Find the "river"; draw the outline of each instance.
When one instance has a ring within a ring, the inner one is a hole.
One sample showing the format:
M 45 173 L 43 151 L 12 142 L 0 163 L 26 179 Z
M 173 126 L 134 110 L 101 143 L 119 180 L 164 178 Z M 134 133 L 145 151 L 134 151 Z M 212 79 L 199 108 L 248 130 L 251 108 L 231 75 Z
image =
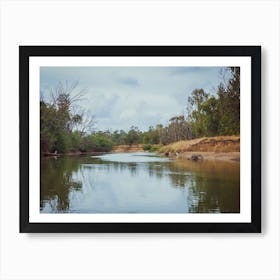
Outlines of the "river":
M 108 154 L 100 156 L 81 156 L 50 158 L 41 159 L 40 213 L 236 213 L 240 212 L 240 166 L 239 162 L 205 161 L 192 162 L 188 160 L 163 158 L 151 153 L 122 153 L 118 154 Z

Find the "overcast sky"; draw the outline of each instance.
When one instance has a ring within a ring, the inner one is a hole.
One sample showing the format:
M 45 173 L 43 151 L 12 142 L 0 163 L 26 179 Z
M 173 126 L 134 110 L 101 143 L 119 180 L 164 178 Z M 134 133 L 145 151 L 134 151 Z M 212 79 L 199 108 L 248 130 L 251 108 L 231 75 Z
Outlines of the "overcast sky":
M 77 80 L 79 83 L 77 90 L 86 89 L 85 99 L 78 103 L 90 114 L 95 116 L 96 130 L 105 130 L 109 129 L 113 131 L 122 129 L 127 130 L 133 125 L 142 130 L 146 130 L 150 127 L 160 123 L 166 125 L 171 117 L 178 115 L 186 114 L 187 100 L 191 92 L 196 88 L 203 88 L 205 91 L 213 93 L 217 87 L 221 80 L 220 67 L 41 67 L 40 74 L 40 90 L 45 99 L 48 100 L 50 88 L 55 88 L 59 82 L 65 83 L 67 80 L 69 84 Z

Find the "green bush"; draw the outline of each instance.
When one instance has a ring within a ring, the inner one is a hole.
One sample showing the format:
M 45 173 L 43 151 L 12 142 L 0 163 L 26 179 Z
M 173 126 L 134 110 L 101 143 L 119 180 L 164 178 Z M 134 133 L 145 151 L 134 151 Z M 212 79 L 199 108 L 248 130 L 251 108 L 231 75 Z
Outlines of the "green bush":
M 153 152 L 158 152 L 160 150 L 161 146 L 157 145 L 155 145 L 151 147 L 150 151 Z
M 107 152 L 111 151 L 114 145 L 113 141 L 107 136 L 106 135 L 98 134 L 94 134 L 84 137 L 84 138 L 82 142 L 81 149 L 82 152 Z
M 165 148 L 167 147 L 160 147 L 158 151 L 161 153 L 165 153 L 167 149 Z
M 52 152 L 64 153 L 68 152 L 71 146 L 71 140 L 68 134 L 63 132 L 59 134 L 58 134 L 56 138 L 56 140 L 53 147 L 53 151 Z
M 99 135 L 95 137 L 95 151 L 102 152 L 106 152 L 111 151 L 114 145 L 111 139 L 105 136 L 104 136 Z
M 71 133 L 71 150 L 74 152 L 78 151 L 82 149 L 82 138 L 79 132 L 77 131 Z
M 150 151 L 152 147 L 150 144 L 144 144 L 143 146 L 143 150 L 148 151 Z

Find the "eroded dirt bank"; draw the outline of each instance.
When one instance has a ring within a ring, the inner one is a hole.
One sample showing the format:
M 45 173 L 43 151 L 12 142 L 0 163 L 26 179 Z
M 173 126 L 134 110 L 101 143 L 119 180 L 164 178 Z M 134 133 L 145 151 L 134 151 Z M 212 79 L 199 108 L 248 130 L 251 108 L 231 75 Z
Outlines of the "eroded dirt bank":
M 113 148 L 113 152 L 117 153 L 128 152 L 141 152 L 145 151 L 143 150 L 143 146 L 142 144 L 138 144 L 136 145 L 120 145 Z
M 216 137 L 206 137 L 195 139 L 183 141 L 179 141 L 168 145 L 153 145 L 153 151 L 160 153 L 163 156 L 174 157 L 183 159 L 194 160 L 212 160 L 235 161 L 240 161 L 240 136 L 218 136 Z M 135 145 L 122 145 L 116 146 L 112 151 L 116 153 L 137 152 L 144 152 L 142 143 Z
M 161 152 L 168 156 L 175 156 L 179 158 L 197 160 L 205 159 L 206 160 L 213 160 L 236 161 L 240 160 L 240 136 L 218 136 L 216 137 L 207 137 L 190 140 L 185 141 L 181 141 L 164 146 L 161 148 Z

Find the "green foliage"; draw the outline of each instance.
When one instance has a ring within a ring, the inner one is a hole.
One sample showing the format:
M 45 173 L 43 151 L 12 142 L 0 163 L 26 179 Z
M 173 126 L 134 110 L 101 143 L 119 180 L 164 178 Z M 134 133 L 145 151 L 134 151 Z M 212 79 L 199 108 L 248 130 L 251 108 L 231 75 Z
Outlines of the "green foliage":
M 56 111 L 54 107 L 53 106 L 49 106 L 41 100 L 40 105 L 40 142 L 41 150 L 44 151 L 50 151 L 52 148 L 56 139 L 55 131 L 59 130 L 58 129 L 58 126 L 55 120 L 56 120 Z
M 95 151 L 102 152 L 107 152 L 111 150 L 112 149 L 114 145 L 112 141 L 108 136 L 102 135 L 96 135 L 95 138 L 94 142 L 95 144 Z
M 149 144 L 144 144 L 143 146 L 143 150 L 146 151 L 147 151 L 151 150 L 152 146 Z
M 88 135 L 84 137 L 83 136 L 81 145 L 80 150 L 81 152 L 85 152 L 94 151 L 95 147 L 95 145 L 94 136 L 92 135 Z
M 83 152 L 107 152 L 111 150 L 113 148 L 114 144 L 110 137 L 104 133 L 100 132 L 99 133 L 93 134 L 86 136 L 83 138 L 82 143 L 80 150 Z
M 73 135 L 71 129 L 73 122 L 76 122 L 78 118 L 78 115 L 75 115 L 73 119 L 70 113 L 70 109 L 69 105 L 70 99 L 69 95 L 59 95 L 56 104 L 49 104 L 43 101 L 40 101 L 40 143 L 42 152 L 52 152 L 56 151 L 60 153 L 68 152 L 72 147 L 73 149 L 72 141 L 74 141 L 74 147 L 76 147 L 80 144 L 76 142 L 79 141 L 77 135 Z
M 51 89 L 50 94 L 52 97 L 52 102 L 47 103 L 43 100 L 40 101 L 40 142 L 41 152 L 52 152 L 65 153 L 78 151 L 82 149 L 82 137 L 83 131 L 79 131 L 74 129 L 77 125 L 82 125 L 84 120 L 82 114 L 74 114 L 72 108 L 73 103 L 79 99 L 80 93 L 71 98 L 70 94 L 75 88 L 77 84 L 73 83 L 70 87 L 67 81 L 64 87 L 60 82 L 56 88 L 57 89 Z M 87 119 L 87 124 L 91 123 Z
M 159 148 L 158 152 L 161 153 L 165 153 L 167 149 L 165 148 L 167 147 L 163 146 Z
M 75 131 L 71 133 L 71 149 L 73 152 L 81 150 L 82 146 L 82 142 L 83 140 L 80 132 L 79 131 Z
M 114 144 L 117 145 L 123 145 L 125 144 L 126 132 L 123 130 L 116 130 L 116 132 L 115 130 L 111 136 L 111 138 Z
M 230 67 L 231 77 L 226 87 L 222 85 L 219 86 L 218 93 L 219 99 L 221 100 L 220 105 L 220 111 L 224 113 L 221 115 L 221 120 L 219 132 L 221 134 L 239 134 L 240 128 L 240 67 Z
M 126 145 L 130 145 L 137 144 L 142 142 L 141 134 L 138 128 L 134 126 L 132 126 L 126 135 L 124 139 L 124 141 Z
M 161 148 L 161 146 L 159 145 L 155 145 L 151 147 L 150 151 L 153 152 L 158 152 Z
M 53 150 L 58 152 L 59 153 L 65 153 L 69 151 L 71 146 L 71 138 L 70 138 L 68 133 L 62 132 L 56 136 L 56 141 L 55 141 L 53 146 Z
M 230 77 L 226 85 L 220 84 L 216 95 L 212 96 L 204 91 L 203 89 L 195 89 L 192 93 L 188 100 L 189 110 L 189 117 L 192 130 L 195 137 L 222 135 L 236 135 L 240 134 L 240 67 L 231 67 L 226 70 L 230 72 Z

